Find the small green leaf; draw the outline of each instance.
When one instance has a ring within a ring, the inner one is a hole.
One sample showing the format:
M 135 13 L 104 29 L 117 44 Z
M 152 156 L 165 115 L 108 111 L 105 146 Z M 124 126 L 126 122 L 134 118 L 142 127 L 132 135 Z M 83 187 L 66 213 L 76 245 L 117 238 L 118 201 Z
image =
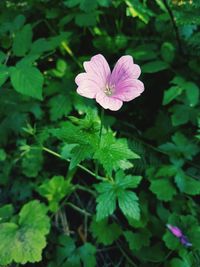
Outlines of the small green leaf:
M 0 161 L 5 161 L 5 160 L 7 156 L 5 151 L 3 150 L 5 149 L 0 149 Z
M 150 239 L 151 235 L 149 231 L 145 229 L 138 232 L 134 233 L 130 231 L 125 231 L 124 234 L 125 238 L 129 245 L 129 248 L 132 250 L 139 250 L 143 247 L 145 246 L 149 246 L 150 242 Z
M 146 63 L 147 64 L 142 65 L 142 71 L 145 73 L 155 73 L 169 68 L 168 62 L 167 64 L 165 61 L 161 61 L 157 60 L 159 61 L 154 61 Z
M 169 266 L 170 267 L 191 267 L 191 265 L 185 261 L 182 260 L 178 258 L 174 258 L 170 261 Z
M 69 95 L 64 95 L 60 94 L 51 98 L 48 103 L 50 107 L 50 117 L 52 121 L 56 121 L 59 119 L 60 119 L 65 116 L 66 117 L 70 112 L 72 108 L 72 104 Z
M 16 67 L 12 67 L 11 72 L 11 82 L 15 90 L 20 93 L 27 96 L 30 96 L 37 99 L 42 100 L 42 94 L 43 80 L 43 76 L 39 70 L 35 67 L 34 67 L 27 65 L 17 65 Z
M 170 89 L 165 90 L 164 94 L 163 103 L 161 104 L 166 105 L 168 104 L 175 99 L 182 93 L 183 89 L 182 87 L 177 86 L 173 86 L 169 88 Z
M 49 202 L 49 208 L 52 212 L 56 212 L 59 208 L 59 201 L 66 196 L 71 192 L 72 188 L 69 182 L 70 181 L 65 181 L 63 176 L 55 176 L 48 180 L 47 180 L 42 183 L 37 190 L 39 193 L 41 195 L 46 198 Z
M 8 67 L 4 65 L 0 65 L 0 86 L 2 86 L 6 81 L 9 76 L 9 71 Z
M 63 266 L 62 263 L 75 252 L 76 248 L 74 240 L 70 237 L 65 235 L 60 235 L 58 239 L 58 245 L 56 249 L 56 261 L 55 266 Z
M 81 259 L 83 263 L 83 267 L 95 267 L 96 265 L 96 260 L 95 256 L 96 252 L 96 247 L 89 243 L 86 243 L 78 249 L 79 254 Z
M 163 179 L 159 179 L 151 181 L 150 189 L 155 195 L 156 193 L 157 198 L 164 201 L 170 201 L 172 200 L 174 195 L 176 195 L 176 191 L 174 186 L 173 185 L 169 180 L 170 179 L 165 178 Z
M 175 250 L 181 247 L 181 246 L 180 242 L 178 238 L 172 235 L 172 232 L 171 234 L 168 230 L 163 237 L 163 239 L 165 243 L 166 247 L 172 250 Z
M 98 243 L 102 243 L 104 245 L 110 245 L 116 240 L 117 240 L 120 235 L 121 235 L 122 231 L 120 227 L 120 226 L 115 223 L 109 224 L 107 220 L 105 219 L 100 221 L 96 221 L 96 218 L 94 218 L 90 226 L 90 230 L 91 230 L 93 236 L 96 238 Z
M 173 45 L 171 44 L 173 43 L 165 42 L 164 42 L 161 47 L 161 55 L 164 61 L 168 62 L 166 63 L 170 63 L 174 60 L 175 54 L 175 49 Z
M 118 194 L 118 198 L 119 206 L 123 213 L 126 217 L 131 218 L 137 220 L 141 219 L 140 218 L 140 210 L 139 206 L 138 199 L 137 195 L 133 192 L 129 191 L 119 191 Z
M 37 176 L 39 172 L 42 168 L 43 159 L 42 152 L 41 150 L 33 147 L 30 147 L 30 151 L 29 149 L 24 155 L 22 159 L 22 170 L 23 174 L 27 176 L 28 177 L 37 177 Z
M 199 101 L 199 88 L 195 83 L 191 82 L 186 82 L 184 85 L 184 87 L 186 91 L 186 93 L 189 103 L 190 106 L 193 107 L 197 105 Z
M 78 26 L 83 27 L 95 26 L 97 21 L 97 12 L 93 11 L 95 12 L 87 13 L 81 13 L 76 15 L 75 18 L 75 22 Z
M 2 222 L 2 220 L 6 220 L 10 218 L 13 214 L 14 213 L 14 209 L 12 205 L 11 204 L 7 204 L 3 206 L 0 208 L 0 222 Z
M 172 109 L 171 109 L 173 112 L 173 114 L 171 118 L 172 118 L 172 122 L 173 126 L 177 126 L 185 124 L 189 121 L 190 117 L 190 113 L 189 113 L 190 111 L 188 106 L 182 105 L 174 105 Z
M 179 170 L 176 175 L 175 177 L 175 181 L 180 191 L 190 195 L 199 195 L 200 193 L 200 181 L 198 180 L 196 180 L 186 175 L 185 174 L 184 172 Z
M 30 24 L 26 24 L 19 32 L 18 31 L 14 39 L 13 45 L 13 49 L 14 55 L 21 57 L 25 56 L 25 55 L 29 49 L 31 45 L 32 39 L 32 29 Z

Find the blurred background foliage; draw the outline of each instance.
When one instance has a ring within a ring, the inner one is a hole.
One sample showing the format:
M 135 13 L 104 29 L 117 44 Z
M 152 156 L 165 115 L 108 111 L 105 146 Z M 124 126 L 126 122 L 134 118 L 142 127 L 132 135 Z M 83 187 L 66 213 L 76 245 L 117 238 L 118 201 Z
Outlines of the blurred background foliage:
M 200 1 L 195 0 L 60 0 L 1 0 L 0 5 L 0 186 L 0 224 L 0 266 L 43 266 L 54 267 L 133 266 L 144 267 L 148 266 L 183 267 L 200 266 L 200 228 L 199 223 L 200 163 L 200 110 L 199 99 L 200 65 Z M 82 63 L 101 52 L 113 66 L 116 61 L 121 55 L 128 54 L 133 56 L 135 62 L 141 66 L 142 74 L 140 78 L 145 83 L 145 92 L 137 99 L 124 105 L 120 112 L 105 112 L 104 133 L 101 150 L 97 147 L 100 124 L 97 104 L 92 100 L 85 99 L 76 94 L 75 76 L 83 70 Z M 184 247 L 165 227 L 166 223 L 176 225 L 182 229 L 192 244 L 191 248 Z M 99 161 L 101 175 L 114 176 L 112 183 L 106 180 L 100 182 L 94 178 L 94 161 Z

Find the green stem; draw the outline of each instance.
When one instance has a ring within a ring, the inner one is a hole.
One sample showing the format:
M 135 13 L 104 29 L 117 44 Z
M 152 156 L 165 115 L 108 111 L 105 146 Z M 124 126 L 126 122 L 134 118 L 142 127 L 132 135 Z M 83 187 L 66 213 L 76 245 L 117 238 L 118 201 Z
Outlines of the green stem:
M 130 265 L 136 267 L 138 267 L 127 254 L 121 246 L 119 242 L 116 242 L 117 246 L 125 258 L 126 258 L 127 262 L 129 262 Z
M 86 172 L 92 176 L 95 177 L 100 180 L 108 180 L 104 177 L 99 176 L 97 177 L 95 173 L 91 171 L 82 165 L 80 164 L 78 164 L 77 167 L 78 167 Z M 70 159 L 66 159 L 62 158 L 62 156 L 54 151 L 42 146 L 42 149 L 50 154 L 51 154 L 61 159 L 63 159 L 67 161 L 68 162 L 70 162 Z
M 101 108 L 101 112 L 100 121 L 101 121 L 99 134 L 99 142 L 98 146 L 100 149 L 102 134 L 103 127 L 104 117 L 104 110 L 105 109 Z M 99 163 L 100 162 L 96 161 L 95 166 L 95 175 L 98 180 L 99 175 L 98 177 L 99 167 Z
M 95 191 L 92 190 L 84 186 L 78 184 L 78 185 L 75 186 L 75 189 L 81 190 L 87 192 L 96 197 L 96 195 Z
M 92 214 L 84 210 L 73 204 L 69 202 L 68 202 L 65 204 L 71 207 L 71 208 L 75 210 L 84 215 L 91 216 L 92 216 Z

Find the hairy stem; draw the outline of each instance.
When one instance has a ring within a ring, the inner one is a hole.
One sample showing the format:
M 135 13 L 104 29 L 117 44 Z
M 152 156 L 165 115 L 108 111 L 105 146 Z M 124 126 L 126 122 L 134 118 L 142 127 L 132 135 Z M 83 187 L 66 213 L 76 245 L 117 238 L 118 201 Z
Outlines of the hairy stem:
M 99 142 L 98 146 L 100 147 L 101 143 L 102 133 L 103 128 L 104 114 L 104 110 L 105 109 L 101 108 L 101 114 L 100 118 L 101 122 L 100 121 L 101 125 L 100 123 L 99 139 Z M 95 168 L 95 174 L 97 179 L 98 179 L 99 165 L 98 161 L 96 161 Z

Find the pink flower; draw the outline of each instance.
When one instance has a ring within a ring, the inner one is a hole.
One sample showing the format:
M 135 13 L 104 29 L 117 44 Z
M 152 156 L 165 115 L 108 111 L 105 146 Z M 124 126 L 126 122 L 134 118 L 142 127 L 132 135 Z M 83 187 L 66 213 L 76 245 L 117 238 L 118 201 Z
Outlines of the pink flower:
M 182 232 L 178 227 L 170 225 L 171 224 L 168 224 L 166 225 L 169 230 L 170 230 L 173 235 L 179 238 L 183 235 Z
M 129 55 L 121 57 L 117 62 L 112 72 L 106 60 L 103 55 L 99 54 L 92 57 L 90 61 L 84 62 L 84 66 L 85 72 L 78 74 L 75 80 L 76 84 L 78 85 L 77 92 L 80 95 L 91 99 L 95 98 L 98 103 L 105 109 L 109 109 L 114 111 L 118 110 L 122 107 L 123 101 L 127 102 L 132 100 L 140 95 L 144 90 L 144 86 L 142 82 L 138 78 L 140 75 L 141 71 L 139 66 L 133 63 L 133 58 Z

